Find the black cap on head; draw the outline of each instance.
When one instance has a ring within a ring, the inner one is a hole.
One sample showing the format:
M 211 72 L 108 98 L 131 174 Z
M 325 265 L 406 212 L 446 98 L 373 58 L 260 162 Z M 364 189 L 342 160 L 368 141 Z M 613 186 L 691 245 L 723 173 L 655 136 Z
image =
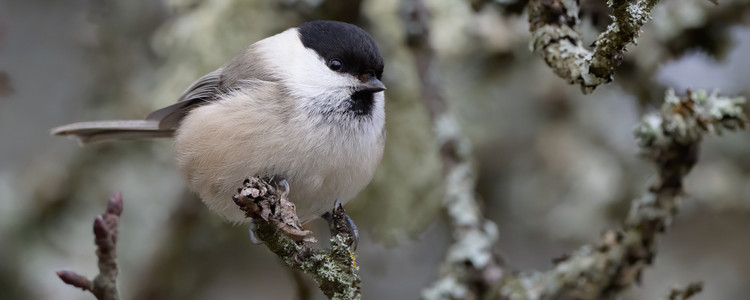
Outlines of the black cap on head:
M 313 21 L 302 24 L 298 29 L 301 41 L 305 47 L 316 51 L 330 68 L 337 71 L 359 76 L 365 74 L 373 74 L 380 80 L 383 70 L 383 60 L 374 41 L 368 33 L 355 25 L 336 21 Z M 338 60 L 341 64 L 332 63 L 333 60 Z

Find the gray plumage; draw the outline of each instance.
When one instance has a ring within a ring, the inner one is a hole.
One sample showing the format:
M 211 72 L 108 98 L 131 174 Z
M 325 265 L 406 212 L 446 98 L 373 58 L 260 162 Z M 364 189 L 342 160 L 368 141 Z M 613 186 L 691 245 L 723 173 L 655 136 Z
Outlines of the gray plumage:
M 222 90 L 221 83 L 223 68 L 220 68 L 201 77 L 188 88 L 178 99 L 177 103 L 171 105 L 153 112 L 146 117 L 146 120 L 158 121 L 160 129 L 177 129 L 181 120 L 189 111 L 193 107 L 202 103 L 216 99 L 217 95 L 221 94 Z

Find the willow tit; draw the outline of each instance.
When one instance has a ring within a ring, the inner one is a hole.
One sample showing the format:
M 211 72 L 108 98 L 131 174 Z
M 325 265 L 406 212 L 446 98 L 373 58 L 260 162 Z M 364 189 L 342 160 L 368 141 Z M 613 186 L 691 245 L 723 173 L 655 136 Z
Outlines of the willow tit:
M 179 167 L 186 177 L 188 186 L 197 193 L 211 210 L 235 223 L 247 222 L 243 211 L 237 208 L 231 197 L 249 176 L 275 176 L 285 178 L 292 189 L 289 197 L 296 205 L 300 220 L 304 223 L 333 208 L 336 199 L 344 203 L 352 198 L 369 183 L 382 157 L 385 137 L 384 84 L 380 81 L 384 66 L 378 47 L 368 33 L 354 25 L 332 21 L 313 21 L 256 42 L 242 51 L 222 67 L 200 78 L 185 91 L 175 104 L 152 112 L 143 120 L 99 121 L 75 123 L 54 128 L 52 134 L 71 136 L 84 143 L 114 139 L 175 136 L 174 150 Z

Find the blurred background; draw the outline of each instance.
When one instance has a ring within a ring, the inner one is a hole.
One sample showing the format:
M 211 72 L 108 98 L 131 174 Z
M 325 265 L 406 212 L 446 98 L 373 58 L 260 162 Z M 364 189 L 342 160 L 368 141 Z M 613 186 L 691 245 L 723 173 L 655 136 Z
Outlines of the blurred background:
M 421 290 L 436 279 L 450 235 L 439 205 L 442 196 L 441 171 L 430 123 L 418 97 L 416 72 L 405 42 L 398 0 L 130 0 L 0 0 L 0 299 L 94 299 L 89 295 L 63 284 L 53 272 L 66 268 L 91 276 L 97 273 L 91 225 L 113 191 L 122 191 L 126 202 L 118 248 L 120 267 L 119 288 L 124 299 L 301 299 L 306 292 L 313 299 L 325 299 L 310 280 L 289 270 L 264 247 L 250 244 L 245 226 L 231 226 L 209 212 L 186 188 L 171 156 L 171 140 L 126 141 L 79 147 L 75 142 L 48 135 L 50 128 L 73 121 L 141 118 L 153 110 L 172 103 L 192 81 L 218 67 L 250 43 L 312 19 L 336 19 L 358 24 L 374 35 L 386 60 L 388 140 L 383 161 L 371 185 L 346 207 L 362 232 L 358 256 L 364 299 L 417 299 Z M 498 249 L 510 268 L 522 270 L 551 268 L 551 259 L 597 239 L 602 230 L 619 224 L 627 212 L 630 200 L 644 192 L 653 176 L 653 168 L 639 159 L 631 131 L 642 114 L 658 106 L 667 87 L 719 89 L 725 94 L 750 96 L 750 0 L 721 0 L 718 6 L 706 0 L 662 0 L 636 46 L 631 47 L 613 82 L 586 96 L 554 75 L 544 62 L 530 52 L 528 25 L 523 0 L 497 0 L 476 13 L 462 0 L 427 0 L 433 15 L 432 40 L 438 55 L 450 107 L 472 141 L 480 179 L 478 189 L 487 216 L 498 224 L 501 235 Z M 688 199 L 670 231 L 661 239 L 654 266 L 647 269 L 641 285 L 627 292 L 626 299 L 657 299 L 673 284 L 704 280 L 706 289 L 696 299 L 747 299 L 750 285 L 750 134 L 739 132 L 705 139 L 699 162 L 687 180 Z M 610 22 L 603 1 L 582 0 L 582 27 L 588 42 Z M 324 221 L 312 225 L 324 229 Z

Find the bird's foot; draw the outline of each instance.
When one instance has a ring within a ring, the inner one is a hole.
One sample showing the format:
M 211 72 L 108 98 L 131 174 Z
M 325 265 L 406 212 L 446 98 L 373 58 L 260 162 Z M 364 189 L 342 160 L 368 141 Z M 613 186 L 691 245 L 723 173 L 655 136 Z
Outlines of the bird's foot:
M 330 231 L 333 236 L 342 233 L 348 235 L 350 238 L 350 245 L 355 252 L 358 244 L 359 236 L 358 229 L 351 218 L 346 213 L 341 203 L 337 198 L 332 211 L 325 213 L 322 217 L 328 222 Z

